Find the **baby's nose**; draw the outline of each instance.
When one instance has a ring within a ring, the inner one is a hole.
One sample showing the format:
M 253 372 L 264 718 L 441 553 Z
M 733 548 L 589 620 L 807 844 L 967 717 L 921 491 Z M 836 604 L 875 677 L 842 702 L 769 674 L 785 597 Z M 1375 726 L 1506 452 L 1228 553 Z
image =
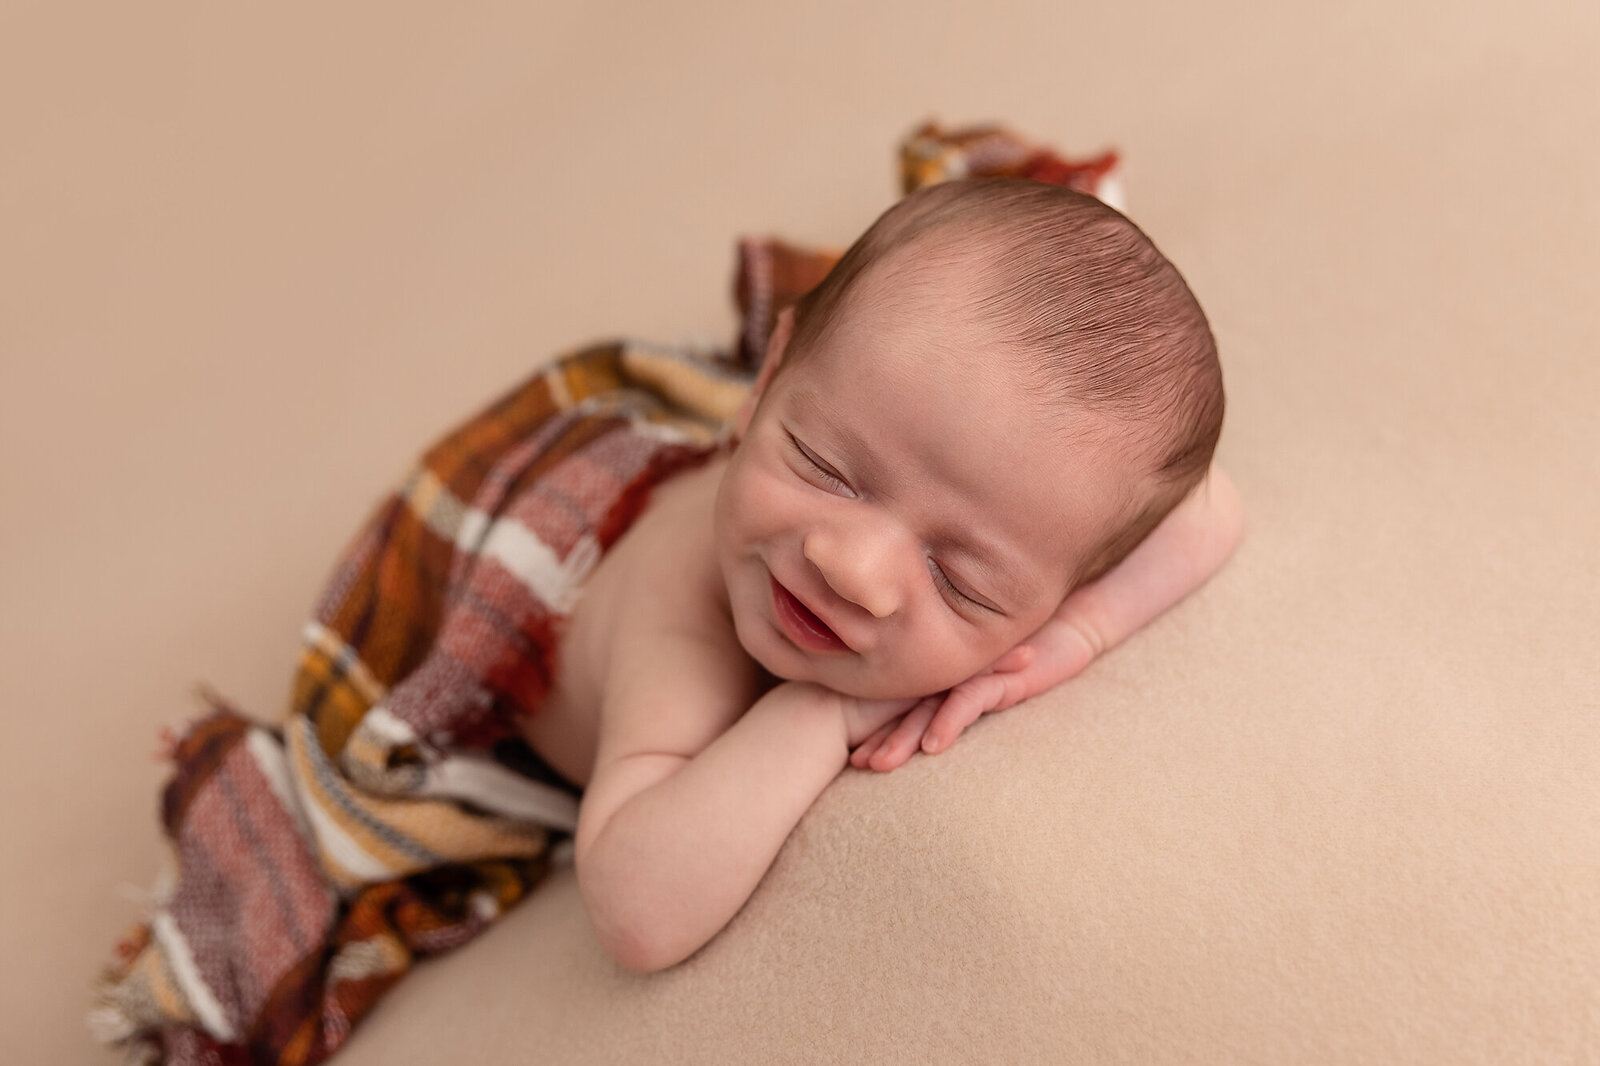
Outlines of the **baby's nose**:
M 841 597 L 861 607 L 877 618 L 887 618 L 901 607 L 901 598 L 894 560 L 897 553 L 893 538 L 885 535 L 867 536 L 844 536 L 835 531 L 819 530 L 808 535 L 803 542 L 803 555 L 817 568 L 830 588 Z

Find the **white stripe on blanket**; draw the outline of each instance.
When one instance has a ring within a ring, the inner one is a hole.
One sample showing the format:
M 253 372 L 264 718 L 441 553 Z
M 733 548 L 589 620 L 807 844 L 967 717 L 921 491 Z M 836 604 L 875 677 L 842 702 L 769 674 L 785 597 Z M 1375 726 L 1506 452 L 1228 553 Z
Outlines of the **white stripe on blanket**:
M 554 613 L 569 614 L 577 601 L 582 582 L 598 561 L 601 553 L 599 545 L 591 534 L 584 534 L 574 545 L 564 560 L 559 559 L 551 548 L 522 524 L 513 520 L 502 520 L 494 523 L 480 549 L 481 557 L 493 558 L 508 570 Z M 466 534 L 474 516 L 482 517 L 480 512 L 473 512 L 463 524 L 462 533 Z
M 508 769 L 490 758 L 475 754 L 452 753 L 443 760 L 429 765 L 419 794 L 433 797 L 446 797 L 471 803 L 489 811 L 549 828 L 571 832 L 576 826 L 578 801 L 567 792 L 529 779 Z
M 374 882 L 393 879 L 402 873 L 371 854 L 350 837 L 325 808 L 314 791 L 306 799 L 304 806 L 324 858 L 337 864 L 346 876 L 340 879 L 343 891 L 355 887 L 351 882 Z M 299 718 L 289 724 L 288 731 L 292 755 L 297 762 L 309 763 L 310 757 L 306 746 L 318 744 L 309 719 Z M 312 789 L 330 787 L 330 782 L 316 780 L 316 769 L 308 764 L 300 767 L 301 786 Z
M 190 1005 L 201 1023 L 212 1036 L 223 1042 L 235 1041 L 234 1030 L 222 1007 L 201 975 L 187 940 L 178 928 L 170 912 L 162 910 L 157 912 L 152 921 L 153 934 L 162 947 L 175 977 Z

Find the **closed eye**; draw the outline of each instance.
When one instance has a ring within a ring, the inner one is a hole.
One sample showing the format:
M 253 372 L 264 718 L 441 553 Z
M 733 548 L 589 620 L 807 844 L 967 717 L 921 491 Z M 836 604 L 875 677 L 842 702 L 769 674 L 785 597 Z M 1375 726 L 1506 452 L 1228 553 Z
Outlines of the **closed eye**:
M 789 439 L 792 446 L 817 479 L 824 483 L 829 488 L 853 494 L 847 482 L 832 468 L 825 463 L 791 433 Z
M 947 597 L 952 597 L 963 605 L 991 612 L 998 613 L 995 608 L 979 600 L 956 585 L 942 567 L 930 557 L 929 564 L 935 583 Z

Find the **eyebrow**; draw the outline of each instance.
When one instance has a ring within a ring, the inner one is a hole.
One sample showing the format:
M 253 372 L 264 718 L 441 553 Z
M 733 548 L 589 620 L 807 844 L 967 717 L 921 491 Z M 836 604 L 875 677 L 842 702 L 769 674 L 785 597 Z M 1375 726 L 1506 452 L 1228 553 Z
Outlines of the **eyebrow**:
M 1027 585 L 1009 554 L 990 545 L 987 538 L 973 538 L 971 534 L 947 527 L 935 530 L 930 540 L 937 552 L 954 554 L 957 559 L 961 583 L 1006 614 L 1025 604 Z M 868 481 L 881 480 L 882 471 L 877 462 L 873 450 L 859 433 L 851 427 L 841 424 L 831 417 L 817 390 L 803 386 L 794 390 L 792 398 L 803 414 L 825 424 L 826 431 L 859 456 L 868 468 Z M 822 456 L 831 463 L 837 463 L 837 457 Z M 974 576 L 982 578 L 975 583 Z
M 852 428 L 833 419 L 816 390 L 809 387 L 796 388 L 793 397 L 794 401 L 808 416 L 827 423 L 828 431 L 848 446 L 853 447 L 856 452 L 867 456 L 870 464 L 872 451 L 865 440 Z

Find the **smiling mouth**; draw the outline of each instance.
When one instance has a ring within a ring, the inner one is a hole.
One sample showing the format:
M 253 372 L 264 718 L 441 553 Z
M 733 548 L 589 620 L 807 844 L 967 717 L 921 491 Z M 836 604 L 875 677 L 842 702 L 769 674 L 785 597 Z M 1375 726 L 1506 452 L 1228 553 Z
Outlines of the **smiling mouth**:
M 791 641 L 803 648 L 814 651 L 847 651 L 849 647 L 827 624 L 773 577 L 771 583 L 775 613 L 780 627 Z

